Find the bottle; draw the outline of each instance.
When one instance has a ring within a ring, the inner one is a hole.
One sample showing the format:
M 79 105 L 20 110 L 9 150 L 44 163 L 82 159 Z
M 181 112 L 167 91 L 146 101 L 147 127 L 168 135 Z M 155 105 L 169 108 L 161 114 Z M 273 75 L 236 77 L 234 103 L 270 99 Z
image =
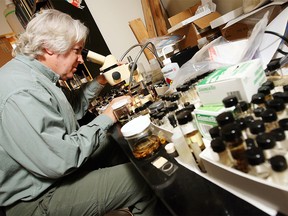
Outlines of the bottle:
M 187 143 L 179 126 L 177 123 L 176 119 L 174 115 L 169 115 L 168 117 L 169 121 L 173 128 L 173 134 L 171 138 L 172 143 L 174 143 L 174 145 L 179 156 L 179 160 L 184 163 L 191 165 L 196 168 L 197 166 L 195 159 L 194 159 L 189 147 Z
M 172 62 L 170 58 L 165 58 L 163 61 L 164 66 L 161 70 L 161 71 L 163 74 L 165 80 L 168 85 L 171 85 L 176 76 L 176 75 L 180 68 L 179 67 L 178 63 L 174 62 Z
M 253 148 L 246 150 L 246 156 L 249 166 L 248 164 L 249 169 L 248 173 L 254 176 L 261 177 L 259 178 L 265 179 L 269 177 L 270 173 L 269 164 L 266 162 L 265 157 L 263 152 L 260 148 L 254 147 L 256 148 Z
M 222 138 L 225 144 L 231 153 L 232 156 L 235 161 L 235 163 L 234 168 L 243 172 L 247 173 L 248 171 L 248 164 L 245 155 L 245 147 L 246 147 L 245 143 L 242 138 L 240 129 L 236 123 L 229 123 L 221 128 L 221 130 Z
M 229 108 L 230 110 L 231 108 L 234 115 L 235 119 L 241 118 L 240 117 L 242 113 L 239 106 L 237 106 L 238 104 L 238 98 L 234 95 L 230 95 L 223 98 L 222 102 L 225 108 L 227 108 L 229 112 Z
M 264 110 L 261 115 L 263 121 L 266 129 L 266 132 L 270 132 L 270 131 L 279 127 L 277 119 L 277 114 L 275 110 L 273 109 L 267 108 L 269 109 Z
M 220 163 L 229 167 L 232 167 L 234 162 L 230 152 L 229 151 L 226 147 L 224 142 L 223 142 L 222 138 L 218 137 L 215 137 L 211 142 L 211 147 L 214 152 L 218 154 Z
M 283 100 L 281 99 L 273 99 L 268 101 L 267 101 L 266 105 L 268 109 L 269 108 L 274 109 L 276 111 L 277 115 L 277 116 L 279 120 L 287 117 L 287 113 L 285 104 Z
M 256 142 L 258 147 L 262 149 L 266 160 L 269 160 L 278 153 L 275 147 L 276 147 L 276 141 L 272 134 L 270 133 L 261 133 L 256 136 Z
M 280 155 L 276 155 L 271 158 L 270 159 L 271 168 L 272 168 L 271 178 L 273 182 L 280 185 L 287 186 L 288 184 L 288 175 L 287 162 L 284 156 Z
M 202 149 L 206 149 L 200 133 L 198 129 L 194 127 L 193 121 L 192 123 L 193 119 L 191 112 L 186 110 L 181 111 L 181 112 L 176 114 L 178 122 L 178 123 L 183 134 L 189 147 L 190 147 L 192 151 L 199 168 L 202 172 L 206 172 L 203 162 L 200 157 L 200 152 L 201 154 Z
M 12 0 L 5 0 L 6 8 L 3 12 L 4 16 L 5 17 L 7 22 L 11 28 L 12 30 L 16 35 L 21 33 L 24 32 L 24 28 L 20 22 L 16 14 L 15 5 Z

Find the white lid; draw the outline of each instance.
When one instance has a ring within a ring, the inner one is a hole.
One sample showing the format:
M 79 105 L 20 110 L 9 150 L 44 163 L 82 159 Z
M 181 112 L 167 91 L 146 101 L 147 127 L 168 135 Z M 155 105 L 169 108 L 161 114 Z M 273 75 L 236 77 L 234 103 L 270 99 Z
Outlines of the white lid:
M 145 115 L 147 116 L 140 116 L 135 118 L 124 125 L 121 129 L 122 135 L 125 137 L 129 137 L 138 134 L 142 132 L 148 127 L 149 127 L 151 122 L 149 116 Z
M 113 106 L 111 106 L 113 110 L 117 109 L 123 106 L 124 105 L 128 104 L 128 100 L 127 99 L 124 99 L 120 100 L 116 102 L 113 104 L 111 105 Z
M 174 143 L 169 143 L 165 145 L 165 149 L 168 154 L 174 153 L 176 151 Z
M 166 65 L 170 63 L 171 63 L 171 59 L 169 58 L 167 58 L 163 60 L 163 64 Z

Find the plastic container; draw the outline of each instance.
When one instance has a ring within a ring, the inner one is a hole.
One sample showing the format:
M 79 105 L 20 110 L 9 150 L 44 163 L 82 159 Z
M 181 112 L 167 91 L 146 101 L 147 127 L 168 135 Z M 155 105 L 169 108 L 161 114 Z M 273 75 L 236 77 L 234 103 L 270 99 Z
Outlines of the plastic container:
M 161 144 L 159 137 L 153 133 L 151 125 L 151 122 L 148 116 L 140 116 L 136 118 L 135 118 L 129 122 L 124 125 L 121 129 L 122 134 L 127 141 L 132 152 L 135 158 L 139 159 L 144 158 L 145 158 L 152 155 L 157 151 Z
M 173 62 L 172 63 L 170 58 L 167 58 L 163 60 L 164 67 L 161 69 L 161 73 L 162 71 L 164 77 L 167 84 L 171 85 L 173 81 L 175 78 L 176 74 L 179 70 L 180 69 L 178 63 Z

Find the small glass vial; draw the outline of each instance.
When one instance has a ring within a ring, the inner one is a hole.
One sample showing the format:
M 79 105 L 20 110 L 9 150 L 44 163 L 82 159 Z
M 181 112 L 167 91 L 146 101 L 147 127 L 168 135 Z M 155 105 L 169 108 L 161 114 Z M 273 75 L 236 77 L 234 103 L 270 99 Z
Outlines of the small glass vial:
M 288 144 L 286 138 L 284 129 L 280 128 L 276 128 L 274 129 L 270 132 L 273 136 L 275 139 L 276 143 L 276 147 L 275 147 L 277 152 L 281 155 L 285 155 L 287 152 L 288 148 Z
M 283 118 L 285 119 L 282 119 L 278 121 L 279 127 L 281 127 L 284 131 L 286 137 L 288 138 L 288 118 Z
M 247 161 L 245 157 L 245 143 L 242 138 L 241 135 L 242 135 L 240 130 L 237 124 L 235 123 L 231 123 L 226 125 L 221 129 L 222 138 L 225 144 L 231 153 L 232 156 L 235 161 L 235 163 L 234 168 L 243 172 L 247 173 L 248 171 L 248 165 Z
M 253 95 L 252 96 L 251 102 L 252 108 L 253 110 L 257 108 L 258 107 L 266 108 L 265 107 L 265 95 L 262 93 L 257 93 Z
M 262 85 L 260 88 L 259 86 L 258 93 L 263 93 L 265 96 L 265 101 L 268 101 L 273 99 L 272 94 L 271 96 L 271 91 L 269 86 Z
M 229 167 L 232 167 L 234 164 L 233 159 L 230 152 L 226 148 L 225 144 L 222 139 L 223 138 L 218 137 L 216 138 L 214 138 L 211 142 L 211 147 L 214 152 L 218 154 L 220 163 Z
M 287 162 L 284 156 L 280 155 L 276 155 L 271 158 L 270 159 L 271 168 L 272 168 L 271 178 L 274 183 L 284 186 L 288 186 L 288 175 Z
M 274 100 L 267 101 L 266 106 L 268 108 L 274 109 L 276 111 L 277 115 L 277 116 L 279 120 L 287 117 L 287 113 L 284 101 L 280 99 L 272 99 Z
M 269 108 L 264 111 L 263 111 L 261 115 L 266 129 L 266 132 L 270 132 L 270 131 L 279 127 L 277 119 L 277 114 L 275 110 Z
M 194 127 L 193 121 L 192 123 L 193 119 L 191 112 L 184 110 L 183 111 L 177 114 L 177 120 L 182 132 L 184 135 L 185 139 L 192 151 L 199 168 L 202 172 L 206 172 L 202 159 L 200 158 L 201 148 L 201 146 L 204 150 L 205 146 L 202 137 L 198 129 Z
M 227 124 L 232 123 L 235 121 L 234 114 L 233 116 L 233 112 L 229 111 L 225 111 L 227 112 L 224 112 L 216 116 L 216 121 L 218 125 L 220 128 Z
M 251 108 L 251 104 L 245 101 L 239 101 L 237 107 L 238 107 L 237 110 L 238 108 L 241 112 L 241 113 L 240 117 L 245 118 L 245 117 L 253 115 L 253 112 Z
M 249 129 L 247 134 L 248 136 L 248 138 L 255 139 L 258 134 L 264 133 L 266 129 L 265 126 L 264 122 L 261 120 L 254 120 L 256 121 L 252 122 L 248 125 Z
M 262 107 L 258 107 L 254 109 L 253 112 L 254 119 L 257 120 L 257 119 L 260 120 L 262 119 L 262 114 L 265 110 L 266 109 Z
M 268 86 L 270 90 L 270 91 L 272 94 L 276 92 L 278 90 L 275 89 L 275 85 L 273 81 L 269 80 L 265 81 L 261 86 Z
M 246 150 L 245 154 L 249 165 L 248 164 L 249 169 L 248 173 L 254 176 L 255 176 L 259 177 L 263 179 L 267 179 L 269 177 L 270 173 L 270 169 L 269 165 L 266 161 L 263 151 L 259 148 L 255 148 L 257 147 Z
M 286 110 L 288 113 L 288 93 L 287 91 L 285 92 L 276 92 L 273 94 L 273 98 L 275 99 L 279 99 L 283 100 L 283 101 L 285 105 Z
M 219 129 L 218 125 L 215 126 L 209 129 L 209 133 L 212 140 L 213 139 L 221 136 L 220 133 L 220 127 Z
M 242 135 L 243 140 L 244 139 L 247 139 L 248 137 L 247 132 L 248 134 L 247 130 L 248 132 L 248 127 L 246 122 L 244 118 L 240 118 L 236 120 L 235 123 L 237 123 L 238 126 L 241 131 Z
M 275 149 L 276 144 L 276 140 L 275 139 L 271 133 L 261 133 L 256 136 L 256 142 L 258 147 L 262 149 L 266 160 L 268 160 L 272 157 L 276 155 L 277 155 L 277 151 Z
M 222 101 L 222 102 L 224 105 L 224 107 L 229 109 L 229 108 L 233 109 L 233 112 L 235 119 L 241 118 L 240 117 L 242 113 L 239 106 L 237 106 L 238 104 L 238 98 L 236 96 L 232 95 L 228 96 L 226 96 Z

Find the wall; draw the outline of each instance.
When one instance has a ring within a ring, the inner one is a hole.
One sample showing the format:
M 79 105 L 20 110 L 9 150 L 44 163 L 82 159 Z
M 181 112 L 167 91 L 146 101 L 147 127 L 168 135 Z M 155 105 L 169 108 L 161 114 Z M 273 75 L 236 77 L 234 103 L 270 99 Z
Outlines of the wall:
M 144 14 L 143 16 L 141 1 L 139 0 L 123 0 L 119 1 L 111 0 L 85 0 L 86 3 L 95 21 L 107 44 L 111 52 L 116 58 L 120 58 L 122 55 L 128 48 L 137 43 L 137 41 L 132 32 L 127 22 L 137 18 L 141 18 L 144 23 Z M 162 0 L 162 4 L 166 9 L 167 15 L 172 16 L 181 11 L 194 5 L 198 0 Z M 212 0 L 219 5 L 218 10 L 224 13 L 228 12 L 233 9 L 238 7 L 239 3 L 243 0 Z M 142 55 L 139 61 L 144 64 L 145 69 L 149 69 L 148 63 L 144 55 Z M 135 49 L 130 52 L 132 58 L 134 59 L 140 49 Z
M 119 1 L 111 0 L 85 0 L 86 3 L 95 21 L 107 44 L 111 52 L 117 59 L 121 57 L 131 46 L 138 43 L 129 26 L 128 22 L 137 18 L 141 18 L 144 23 L 144 17 L 140 0 L 123 0 Z M 140 56 L 139 62 L 143 63 L 145 68 L 149 67 L 145 56 L 144 54 Z M 128 54 L 134 59 L 141 48 L 135 48 Z

